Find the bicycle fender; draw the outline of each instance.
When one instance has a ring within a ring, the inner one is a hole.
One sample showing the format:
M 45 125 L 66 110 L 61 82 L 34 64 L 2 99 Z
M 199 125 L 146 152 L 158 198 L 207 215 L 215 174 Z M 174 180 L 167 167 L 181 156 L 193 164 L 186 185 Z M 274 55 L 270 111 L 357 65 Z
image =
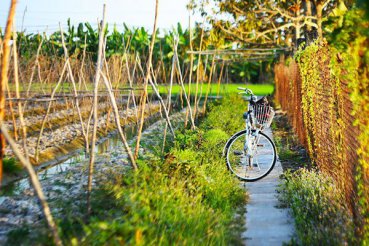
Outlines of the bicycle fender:
M 233 139 L 246 132 L 246 130 L 242 130 L 238 132 L 231 136 L 227 141 L 223 149 L 222 157 L 223 155 L 223 158 L 226 154 L 226 151 L 229 146 L 230 143 Z

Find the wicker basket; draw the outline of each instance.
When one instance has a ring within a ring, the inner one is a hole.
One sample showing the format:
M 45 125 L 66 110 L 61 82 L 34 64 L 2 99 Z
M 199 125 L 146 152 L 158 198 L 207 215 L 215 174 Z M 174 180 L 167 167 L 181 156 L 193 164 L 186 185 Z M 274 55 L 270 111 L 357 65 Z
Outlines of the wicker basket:
M 275 114 L 275 112 L 273 108 L 267 105 L 263 104 L 255 104 L 257 105 L 253 105 L 253 111 L 256 122 L 259 126 L 257 127 L 262 128 L 268 128 L 271 124 Z

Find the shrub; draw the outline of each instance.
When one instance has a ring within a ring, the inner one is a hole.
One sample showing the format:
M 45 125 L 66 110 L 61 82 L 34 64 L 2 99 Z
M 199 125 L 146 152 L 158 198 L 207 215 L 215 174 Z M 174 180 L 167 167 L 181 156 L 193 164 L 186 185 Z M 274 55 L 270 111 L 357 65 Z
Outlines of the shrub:
M 211 111 L 204 121 L 202 125 L 203 129 L 219 129 L 223 131 L 228 134 L 233 134 L 240 130 L 244 127 L 244 121 L 242 116 L 244 112 L 247 108 L 247 103 L 242 100 L 239 96 L 235 96 L 231 97 L 225 97 L 219 106 L 216 102 L 209 106 Z
M 353 223 L 351 218 L 350 211 L 346 206 L 343 194 L 337 187 L 329 176 L 314 170 L 310 171 L 303 168 L 293 173 L 287 171 L 284 176 L 285 180 L 279 188 L 281 200 L 291 207 L 294 217 L 297 234 L 303 245 L 341 245 L 352 242 L 353 236 Z

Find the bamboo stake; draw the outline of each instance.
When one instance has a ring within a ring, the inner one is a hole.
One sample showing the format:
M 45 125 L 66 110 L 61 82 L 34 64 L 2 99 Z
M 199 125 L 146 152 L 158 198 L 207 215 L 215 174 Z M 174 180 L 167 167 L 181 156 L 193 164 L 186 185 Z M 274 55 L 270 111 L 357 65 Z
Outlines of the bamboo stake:
M 106 76 L 101 71 L 101 75 L 103 79 L 104 83 L 109 94 L 110 99 L 114 112 L 116 124 L 125 149 L 130 159 L 131 163 L 132 166 L 134 170 L 137 170 L 138 168 L 135 161 L 134 157 L 126 139 L 122 128 L 120 122 L 120 118 L 118 109 L 115 98 L 112 92 L 111 83 L 110 81 L 110 84 Z
M 78 89 L 81 90 L 81 85 L 83 81 L 84 87 L 85 85 L 85 90 L 88 90 L 84 76 L 83 70 L 85 62 L 86 53 L 86 49 L 87 45 L 86 46 L 87 40 L 87 33 L 85 36 L 84 43 L 84 47 L 83 52 L 81 65 L 80 70 L 79 84 Z M 89 151 L 87 150 L 86 150 L 87 152 Z
M 87 152 L 88 154 L 90 149 L 89 145 L 90 147 L 89 142 L 89 134 L 90 124 L 93 114 L 93 106 L 94 106 L 92 102 L 91 106 L 90 113 L 88 118 L 86 130 L 86 134 L 87 138 L 86 147 L 85 146 L 86 150 L 85 155 L 87 155 Z
M 38 198 L 41 204 L 43 212 L 49 227 L 52 233 L 55 245 L 62 245 L 62 242 L 59 236 L 57 226 L 54 221 L 51 212 L 50 208 L 47 202 L 43 192 L 42 187 L 38 179 L 37 175 L 28 159 L 24 158 L 24 157 L 19 150 L 14 140 L 10 136 L 6 127 L 2 123 L 1 127 L 1 131 L 7 141 L 12 149 L 15 155 L 26 169 L 29 174 L 32 185 L 34 188 Z
M 217 92 L 217 96 L 219 96 L 220 90 L 220 85 L 223 74 L 224 67 L 225 63 L 224 60 L 223 60 L 220 73 L 218 80 Z
M 17 127 L 16 120 L 13 108 L 13 104 L 11 100 L 8 100 L 9 108 L 13 124 L 13 131 L 14 137 L 18 142 L 18 131 Z M 10 92 L 9 85 L 7 82 L 6 87 L 6 89 L 8 97 L 9 98 L 11 98 L 11 94 Z M 11 58 L 13 53 L 14 47 L 11 47 L 10 52 L 8 63 L 9 64 L 10 64 Z M 13 38 L 14 40 L 14 37 Z
M 196 104 L 195 110 L 197 110 L 198 111 L 201 98 L 202 98 L 203 88 L 203 84 L 205 83 L 203 83 L 206 78 L 206 73 L 208 61 L 208 55 L 206 55 L 205 61 L 204 70 L 201 76 L 201 83 L 199 97 Z M 195 117 L 196 117 L 197 113 L 198 112 L 194 113 Z
M 193 117 L 196 118 L 196 113 L 198 109 L 198 89 L 200 73 L 201 57 L 201 52 L 198 57 L 197 67 L 196 76 L 196 84 L 194 104 L 195 104 L 194 109 L 194 113 Z M 202 46 L 204 33 L 204 29 L 202 28 L 200 39 L 200 44 L 199 48 L 200 52 L 202 50 Z M 205 20 L 204 18 L 203 22 L 203 24 Z M 201 99 L 201 95 L 200 93 L 200 97 Z M 206 70 L 206 67 L 205 68 Z
M 209 92 L 210 92 L 211 83 L 212 79 L 213 72 L 215 64 L 215 56 L 213 56 L 211 67 L 210 71 L 209 72 L 208 85 L 205 97 L 203 108 L 203 113 L 207 112 L 206 111 L 206 106 Z
M 180 66 L 177 50 L 177 47 L 175 47 L 174 54 L 175 58 L 177 62 L 177 67 L 179 72 L 180 82 L 181 87 L 183 92 L 183 94 L 187 103 L 187 106 L 189 110 L 190 118 L 192 127 L 190 128 L 194 129 L 196 128 L 193 117 L 192 112 L 191 106 L 188 98 L 187 95 L 184 85 L 181 71 Z
M 149 82 L 151 86 L 154 91 L 155 95 L 157 96 L 160 103 L 163 109 L 165 114 L 165 118 L 168 125 L 170 129 L 173 136 L 175 136 L 175 134 L 174 130 L 170 121 L 169 113 L 161 96 L 158 89 L 157 88 L 153 82 L 152 81 L 150 76 L 149 81 Z M 143 69 L 140 63 L 141 62 L 138 62 L 138 66 L 142 73 L 143 73 Z
M 68 52 L 67 48 L 65 44 L 64 36 L 62 27 L 59 22 L 59 28 L 60 28 L 62 44 L 64 51 L 64 55 L 66 60 L 68 72 L 70 78 L 73 86 L 73 92 L 75 99 L 75 104 L 77 109 L 78 115 L 80 122 L 81 127 L 83 136 L 84 136 L 86 143 L 88 140 L 88 138 L 86 133 L 81 111 L 79 106 L 79 102 L 77 89 L 71 66 Z
M 44 116 L 41 127 L 38 139 L 37 140 L 36 146 L 35 149 L 35 156 L 36 162 L 38 162 L 39 154 L 39 146 L 41 138 L 46 122 L 48 115 L 50 111 L 51 107 L 55 94 L 61 83 L 64 76 L 65 72 L 67 68 L 67 63 L 65 63 L 63 68 L 62 73 L 57 84 L 51 94 L 50 101 L 45 115 Z
M 190 64 L 189 75 L 189 79 L 188 98 L 189 107 L 187 107 L 186 111 L 185 124 L 185 128 L 187 128 L 187 126 L 189 110 L 191 107 L 190 102 L 191 104 L 191 92 L 192 74 L 194 59 L 193 53 L 190 53 Z M 190 51 L 193 51 L 192 38 L 191 20 L 191 15 L 189 15 L 189 29 L 190 47 Z M 198 67 L 197 68 L 198 70 Z
M 133 82 L 135 74 L 136 66 L 136 61 L 138 60 L 135 60 L 134 66 L 132 74 L 132 76 L 131 78 L 130 70 L 128 62 L 128 50 L 130 46 L 131 42 L 131 40 L 130 38 L 125 46 L 124 36 L 122 39 L 123 47 L 124 45 L 124 50 L 122 58 L 122 61 L 124 58 L 125 62 L 125 66 L 127 71 L 127 74 L 129 85 L 132 90 L 129 91 L 126 107 L 126 115 L 128 118 L 128 114 L 130 107 L 130 101 L 132 96 L 133 101 L 134 109 L 136 116 L 136 121 L 138 124 L 138 114 L 137 110 L 136 103 L 135 95 L 133 89 Z
M 13 132 L 15 140 L 18 141 L 18 133 L 16 121 L 14 112 L 13 108 L 13 104 L 11 100 L 8 101 L 13 124 Z M 11 98 L 11 95 L 8 83 L 7 82 L 6 87 L 8 98 Z
M 13 49 L 14 69 L 15 88 L 16 94 L 16 98 L 20 99 L 19 86 L 19 80 L 18 73 L 19 75 L 18 68 L 18 62 L 17 45 L 17 41 L 16 43 L 17 38 L 17 34 L 15 29 L 13 26 L 13 35 L 14 39 L 13 44 L 14 48 Z M 23 112 L 22 105 L 21 101 L 18 101 L 18 111 L 20 122 L 22 133 L 22 139 L 24 154 L 26 159 L 29 160 L 29 155 L 27 147 L 27 136 L 25 124 L 23 116 Z
M 135 96 L 133 88 L 133 81 L 135 73 L 137 60 L 136 58 L 135 62 L 132 77 L 131 76 L 129 71 L 128 56 L 126 52 L 125 53 L 126 59 L 125 65 L 126 63 L 127 74 L 130 86 L 133 89 L 129 92 L 129 96 L 128 98 L 126 112 L 126 113 L 128 117 L 128 113 L 130 102 L 130 98 L 132 97 L 134 107 L 136 116 L 136 120 L 138 123 L 138 113 L 137 109 Z
M 141 101 L 141 110 L 140 121 L 137 134 L 137 138 L 135 151 L 134 155 L 135 159 L 137 159 L 140 145 L 140 143 L 142 132 L 144 121 L 145 106 L 146 104 L 147 90 L 148 82 L 151 76 L 150 75 L 150 71 L 152 64 L 152 57 L 154 45 L 156 37 L 157 21 L 158 14 L 159 0 L 156 0 L 155 15 L 154 20 L 154 24 L 152 37 L 149 51 L 149 55 L 147 63 L 146 71 L 146 75 L 144 83 L 144 88 L 143 97 Z
M 0 82 L 0 125 L 2 125 L 4 119 L 5 111 L 5 90 L 8 83 L 8 78 L 9 58 L 10 50 L 9 43 L 11 36 L 11 31 L 13 24 L 14 17 L 16 8 L 16 0 L 12 0 L 11 3 L 8 15 L 6 28 L 5 31 L 3 43 L 3 52 L 1 65 Z M 0 132 L 0 188 L 2 183 L 3 169 L 3 163 L 4 151 L 6 143 L 5 139 L 2 132 Z
M 175 60 L 173 55 L 172 60 L 172 64 L 170 76 L 170 82 L 168 94 L 167 101 L 168 113 L 170 112 L 171 106 L 171 97 L 173 84 L 175 68 Z M 164 153 L 164 150 L 166 141 L 166 137 L 168 125 L 168 123 L 166 123 L 164 131 L 163 140 L 162 152 Z M 177 46 L 178 44 L 178 40 L 176 40 L 174 44 L 174 46 Z
M 88 215 L 91 214 L 91 205 L 90 203 L 92 187 L 92 181 L 94 168 L 95 154 L 95 149 L 97 129 L 98 119 L 98 112 L 97 108 L 98 100 L 98 88 L 100 80 L 101 73 L 100 72 L 102 64 L 102 53 L 104 38 L 105 17 L 106 13 L 106 6 L 104 3 L 103 8 L 103 15 L 102 24 L 100 27 L 99 41 L 98 50 L 98 57 L 97 61 L 95 78 L 94 85 L 93 111 L 93 121 L 94 121 L 91 145 L 90 152 L 89 171 L 87 193 L 87 211 Z
M 32 84 L 35 71 L 36 68 L 38 63 L 39 63 L 39 56 L 41 49 L 44 39 L 42 38 L 37 50 L 36 54 L 36 58 L 34 66 L 33 65 L 30 79 L 27 90 L 26 94 L 27 98 L 29 96 L 29 92 Z

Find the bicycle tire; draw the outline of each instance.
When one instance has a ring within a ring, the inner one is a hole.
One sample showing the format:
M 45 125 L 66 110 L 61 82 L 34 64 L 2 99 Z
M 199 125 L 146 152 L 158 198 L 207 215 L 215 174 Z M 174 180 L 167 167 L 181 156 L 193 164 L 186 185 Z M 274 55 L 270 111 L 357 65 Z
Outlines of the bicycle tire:
M 271 162 L 267 168 L 258 176 L 253 177 L 251 178 L 244 176 L 239 175 L 234 169 L 236 169 L 232 166 L 236 163 L 230 162 L 230 157 L 233 144 L 238 140 L 241 136 L 246 134 L 246 130 L 242 130 L 234 134 L 227 142 L 224 149 L 224 153 L 226 164 L 228 169 L 232 173 L 239 179 L 243 181 L 249 182 L 253 182 L 261 179 L 268 175 L 273 169 L 275 165 L 277 157 L 275 144 L 273 142 L 265 133 L 261 132 L 258 133 L 270 144 L 270 145 L 272 153 Z M 239 164 L 237 165 L 243 165 L 241 164 L 243 163 Z M 244 158 L 246 158 L 245 155 Z

